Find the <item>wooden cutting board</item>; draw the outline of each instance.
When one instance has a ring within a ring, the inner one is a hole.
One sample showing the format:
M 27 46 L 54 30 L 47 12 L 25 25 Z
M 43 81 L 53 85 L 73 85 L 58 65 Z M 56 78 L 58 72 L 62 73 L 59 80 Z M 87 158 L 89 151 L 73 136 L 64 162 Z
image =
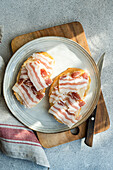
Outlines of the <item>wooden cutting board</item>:
M 21 35 L 17 37 L 12 40 L 11 45 L 13 53 L 14 53 L 22 46 L 28 42 L 37 38 L 47 36 L 59 36 L 68 38 L 73 40 L 80 44 L 82 47 L 86 49 L 89 54 L 90 54 L 90 50 L 89 49 L 84 31 L 82 25 L 78 22 L 71 22 L 73 23 L 69 23 L 58 26 L 53 27 L 38 31 L 22 35 Z M 53 134 L 48 134 L 44 133 L 36 132 L 38 136 L 39 140 L 43 147 L 48 148 L 55 146 L 72 141 L 85 137 L 86 133 L 86 128 L 87 122 L 85 122 L 79 126 L 79 133 L 76 135 L 74 135 L 69 131 Z M 102 132 L 106 130 L 110 127 L 110 123 L 108 113 L 105 104 L 103 96 L 101 91 L 99 101 L 98 100 L 97 112 L 95 122 L 95 127 L 94 132 L 95 134 L 98 133 Z

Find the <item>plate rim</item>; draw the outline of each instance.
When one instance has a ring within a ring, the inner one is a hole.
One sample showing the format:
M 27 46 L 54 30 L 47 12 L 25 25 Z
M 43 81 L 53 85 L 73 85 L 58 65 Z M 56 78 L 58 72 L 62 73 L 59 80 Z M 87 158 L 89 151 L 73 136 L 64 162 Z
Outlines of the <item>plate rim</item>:
M 3 95 L 6 103 L 9 109 L 13 115 L 15 117 L 23 124 L 29 128 L 36 131 L 46 133 L 55 133 L 64 132 L 72 129 L 76 127 L 81 125 L 82 123 L 86 121 L 91 114 L 95 108 L 97 104 L 99 97 L 99 95 L 101 84 L 99 73 L 98 67 L 97 66 L 94 60 L 91 56 L 81 45 L 74 41 L 68 38 L 56 36 L 45 36 L 43 37 L 37 38 L 25 44 L 16 51 L 9 60 L 5 70 L 3 84 Z M 88 112 L 83 117 L 83 118 L 74 125 L 72 126 L 74 127 L 70 128 L 67 127 L 60 130 L 55 130 L 54 128 L 54 131 L 46 128 L 46 129 L 43 130 L 43 128 L 39 128 L 35 129 L 31 127 L 33 126 L 30 127 L 30 125 L 26 125 L 23 121 L 19 119 L 16 115 L 8 102 L 6 95 L 5 86 L 6 76 L 7 70 L 8 72 L 8 67 L 9 67 L 13 59 L 16 55 L 22 51 L 33 42 L 37 41 L 38 40 L 40 41 L 41 39 L 48 40 L 48 39 L 52 40 L 55 39 L 53 40 L 57 39 L 55 40 L 61 40 L 71 43 L 75 46 L 88 57 L 93 65 L 94 69 L 95 67 L 96 78 L 97 76 L 98 87 L 95 99 L 92 106 Z

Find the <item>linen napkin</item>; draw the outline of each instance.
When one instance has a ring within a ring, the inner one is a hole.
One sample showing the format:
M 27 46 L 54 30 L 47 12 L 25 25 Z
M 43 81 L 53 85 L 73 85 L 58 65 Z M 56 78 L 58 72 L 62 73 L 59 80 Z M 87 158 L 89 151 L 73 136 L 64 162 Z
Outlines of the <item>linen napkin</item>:
M 11 157 L 29 160 L 34 162 L 40 165 L 44 166 L 49 167 L 49 163 L 46 156 L 44 151 L 41 145 L 38 140 L 33 131 L 26 127 L 17 120 L 10 112 L 7 107 L 3 97 L 2 94 L 2 82 L 4 71 L 5 65 L 3 60 L 1 56 L 0 57 L 0 148 L 4 154 Z

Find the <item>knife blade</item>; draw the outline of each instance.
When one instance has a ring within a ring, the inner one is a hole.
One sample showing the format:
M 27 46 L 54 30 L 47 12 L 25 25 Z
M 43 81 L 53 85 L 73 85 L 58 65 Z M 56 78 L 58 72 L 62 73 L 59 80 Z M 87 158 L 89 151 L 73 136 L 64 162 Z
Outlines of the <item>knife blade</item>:
M 97 108 L 97 104 L 96 106 L 90 117 L 88 118 L 87 123 L 86 134 L 85 141 L 84 141 L 87 146 L 92 147 L 93 143 L 93 139 L 94 129 L 95 121 Z M 97 64 L 98 70 L 99 68 L 99 74 L 101 78 L 101 74 L 103 63 L 105 53 L 103 53 L 103 54 L 100 58 Z

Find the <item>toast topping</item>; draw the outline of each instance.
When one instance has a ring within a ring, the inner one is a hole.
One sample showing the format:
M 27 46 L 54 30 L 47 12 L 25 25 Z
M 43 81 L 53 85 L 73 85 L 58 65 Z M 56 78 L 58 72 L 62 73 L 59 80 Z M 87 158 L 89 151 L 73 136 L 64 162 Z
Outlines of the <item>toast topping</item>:
M 87 88 L 88 81 L 88 77 L 86 80 L 86 75 L 84 79 L 84 74 L 85 76 L 84 72 L 83 74 L 80 74 L 80 72 L 76 74 L 76 72 L 75 72 L 70 75 L 65 76 L 67 77 L 61 77 L 59 81 L 59 85 L 60 93 L 67 93 L 71 91 L 76 91 L 74 90 L 78 91 L 76 90 L 83 88 Z M 87 75 L 87 73 L 85 74 Z
M 54 60 L 53 59 L 37 53 L 34 53 L 31 58 L 32 59 L 27 61 L 25 65 L 23 65 L 20 71 L 19 79 L 18 81 L 13 87 L 14 92 L 15 92 L 21 97 L 22 101 L 25 106 L 30 108 L 37 104 L 43 98 L 45 94 L 44 95 L 43 89 L 48 87 L 52 82 L 51 78 L 52 70 L 52 65 Z
M 84 93 L 87 88 L 89 81 L 89 75 L 87 74 L 89 73 L 76 71 L 77 72 L 70 73 L 72 74 L 69 73 L 66 75 L 61 76 L 58 81 L 58 85 L 54 87 L 54 88 L 51 94 L 50 95 L 49 102 L 53 104 L 49 110 L 49 113 L 53 114 L 56 118 L 71 128 L 77 121 L 81 119 L 82 116 L 78 114 L 82 106 L 86 104 L 85 103 L 82 98 L 84 95 Z M 83 95 L 79 95 L 79 93 L 82 88 L 82 90 L 84 89 Z
M 37 90 L 38 91 L 44 88 L 47 88 L 52 82 L 52 80 L 51 80 L 49 75 L 47 74 L 48 72 L 47 68 L 45 68 L 44 69 L 43 64 L 40 64 L 36 61 L 32 61 L 34 62 L 30 62 L 26 64 L 26 68 L 28 72 L 28 75 L 31 81 L 34 85 Z
M 50 58 L 45 56 L 42 54 L 35 53 L 31 56 L 35 59 L 36 59 L 40 66 L 41 67 L 45 69 L 46 70 L 47 70 L 48 75 L 52 74 L 53 72 L 53 64 L 54 60 Z
M 29 107 L 29 108 L 34 106 L 35 105 L 44 97 L 44 92 L 43 94 L 40 90 L 37 94 L 37 91 L 34 92 L 34 86 L 30 87 L 32 86 L 28 86 L 24 84 L 24 82 L 21 84 L 16 83 L 13 87 L 13 90 L 20 96 L 22 100 L 24 105 L 27 107 Z M 39 94 L 38 93 L 40 93 L 40 97 Z

